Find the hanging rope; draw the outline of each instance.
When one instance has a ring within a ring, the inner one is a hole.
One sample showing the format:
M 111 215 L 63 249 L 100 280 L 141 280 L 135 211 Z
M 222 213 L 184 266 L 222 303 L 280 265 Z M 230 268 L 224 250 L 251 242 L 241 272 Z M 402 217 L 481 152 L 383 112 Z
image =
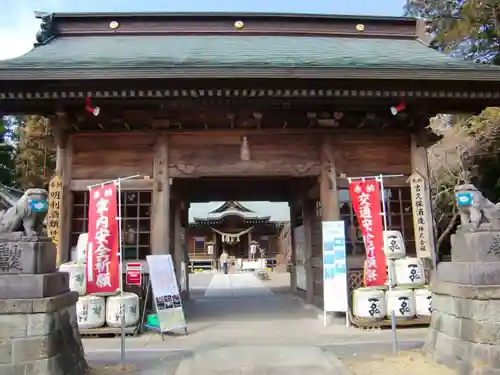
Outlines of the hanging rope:
M 240 241 L 240 237 L 250 232 L 253 228 L 254 227 L 251 227 L 238 233 L 225 233 L 217 230 L 211 227 L 212 230 L 217 233 L 221 235 L 222 239 L 222 242 L 230 244 L 234 244 L 239 242 Z

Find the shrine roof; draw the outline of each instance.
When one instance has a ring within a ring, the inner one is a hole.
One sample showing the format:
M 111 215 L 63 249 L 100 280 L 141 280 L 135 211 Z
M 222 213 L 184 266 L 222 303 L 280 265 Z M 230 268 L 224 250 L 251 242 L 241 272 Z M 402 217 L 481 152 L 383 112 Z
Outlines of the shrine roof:
M 472 80 L 500 80 L 500 67 L 468 62 L 459 58 L 447 56 L 430 48 L 417 37 L 415 20 L 406 18 L 314 15 L 197 13 L 193 14 L 109 14 L 97 13 L 93 14 L 63 14 L 45 15 L 44 33 L 39 35 L 36 47 L 24 55 L 0 62 L 0 80 L 58 79 L 171 78 L 218 78 L 340 78 L 401 79 L 401 72 L 407 72 L 403 79 Z M 249 25 L 239 30 L 235 29 L 235 21 L 240 19 Z M 115 19 L 121 27 L 111 30 L 109 24 Z M 361 25 L 364 31 L 354 30 Z
M 225 202 L 193 203 L 189 213 L 189 221 L 192 223 L 210 221 L 219 221 L 229 216 L 235 215 L 240 217 L 244 220 L 266 222 L 282 222 L 289 221 L 289 208 L 287 203 L 267 202 L 245 202 L 244 204 L 234 201 Z
M 202 217 L 195 217 L 193 218 L 195 222 L 201 222 L 220 221 L 227 217 L 232 216 L 237 216 L 241 218 L 246 221 L 247 220 L 262 222 L 267 222 L 272 216 L 259 216 L 258 214 L 242 205 L 241 203 L 234 201 L 228 201 L 208 213 Z

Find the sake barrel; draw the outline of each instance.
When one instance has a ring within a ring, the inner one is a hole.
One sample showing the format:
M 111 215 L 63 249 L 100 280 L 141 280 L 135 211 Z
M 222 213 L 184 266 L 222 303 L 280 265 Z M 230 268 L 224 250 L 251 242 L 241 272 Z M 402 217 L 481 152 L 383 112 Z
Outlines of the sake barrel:
M 85 267 L 85 264 L 76 262 L 70 262 L 59 265 L 59 272 L 65 272 L 69 273 L 69 286 L 70 290 L 78 292 L 80 296 L 84 296 L 86 293 Z
M 139 304 L 139 297 L 133 293 L 123 293 L 123 303 L 121 306 L 121 299 L 120 295 L 107 297 L 106 308 L 106 323 L 111 327 L 120 327 L 122 314 L 125 316 L 125 326 L 128 327 L 134 326 L 138 324 L 140 311 Z
M 358 318 L 374 320 L 375 321 L 384 319 L 386 314 L 386 309 L 385 292 L 380 289 L 367 287 L 369 288 L 359 288 L 354 290 L 353 299 L 353 314 Z
M 415 307 L 415 303 L 414 294 L 413 290 L 409 289 L 399 288 L 394 288 L 386 292 L 386 296 L 387 316 L 390 318 L 392 311 L 394 310 L 396 318 L 401 319 L 410 319 L 414 318 L 416 314 Z
M 83 233 L 79 235 L 76 248 L 77 257 L 76 261 L 81 262 L 85 263 L 86 261 L 86 257 L 88 241 L 88 233 Z
M 103 326 L 105 322 L 105 298 L 97 296 L 90 295 L 88 296 L 80 296 L 78 302 L 77 300 L 76 308 L 78 327 L 81 329 L 86 329 L 99 328 Z
M 406 252 L 404 240 L 402 235 L 400 231 L 384 231 L 383 235 L 384 241 L 384 252 L 387 259 L 398 259 L 406 257 Z
M 430 316 L 432 313 L 432 294 L 427 287 L 423 288 L 414 290 L 414 295 L 416 310 L 416 316 Z
M 404 258 L 402 259 L 398 259 L 394 261 L 395 280 L 396 286 L 406 286 L 412 288 L 417 288 L 425 284 L 425 275 L 423 263 L 421 259 L 417 258 Z
M 75 246 L 73 246 L 70 251 L 70 261 L 76 261 L 78 260 L 77 247 Z

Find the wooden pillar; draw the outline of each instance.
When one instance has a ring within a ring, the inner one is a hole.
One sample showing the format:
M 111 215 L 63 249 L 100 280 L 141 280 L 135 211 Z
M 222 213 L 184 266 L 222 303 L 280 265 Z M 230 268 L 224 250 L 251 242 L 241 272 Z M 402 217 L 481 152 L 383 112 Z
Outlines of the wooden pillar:
M 218 258 L 217 253 L 218 255 L 217 246 L 217 235 L 214 231 L 212 234 L 213 249 L 212 260 L 213 267 L 212 265 L 213 270 L 217 270 L 218 268 Z
M 189 240 L 190 236 L 189 231 L 189 203 L 184 202 L 184 210 L 181 222 L 184 228 L 184 247 L 183 251 L 184 255 L 185 277 L 186 277 L 185 283 L 186 289 L 185 294 L 185 298 L 188 299 L 190 298 L 190 270 L 189 247 Z
M 303 215 L 304 233 L 305 261 L 306 283 L 306 292 L 305 301 L 308 305 L 313 303 L 314 284 L 313 261 L 312 236 L 313 227 L 314 223 L 315 211 L 315 201 L 305 199 L 303 202 Z
M 170 253 L 170 181 L 168 173 L 168 135 L 160 135 L 154 147 L 153 176 L 154 183 L 153 192 L 151 234 L 151 253 L 154 255 Z
M 71 246 L 71 233 L 72 211 L 73 206 L 71 188 L 73 150 L 72 137 L 66 132 L 67 118 L 65 114 L 59 114 L 57 118 L 52 120 L 54 124 L 52 131 L 56 147 L 56 168 L 55 173 L 61 176 L 62 184 L 61 196 L 59 237 L 58 241 L 56 262 L 57 266 L 65 262 L 70 260 Z
M 248 241 L 247 254 L 247 258 L 250 259 L 251 257 L 251 240 L 252 242 L 251 230 L 248 234 L 248 238 L 246 239 L 248 239 L 247 243 Z
M 320 191 L 321 213 L 322 221 L 334 221 L 340 219 L 340 209 L 337 185 L 337 176 L 331 136 L 324 136 L 321 148 L 321 169 L 319 182 L 320 184 Z
M 290 276 L 291 280 L 290 284 L 292 293 L 297 293 L 297 283 L 296 260 L 296 253 L 295 238 L 295 234 L 297 211 L 297 205 L 295 200 L 289 201 L 290 211 L 290 236 L 291 258 L 291 271 Z
M 184 254 L 182 249 L 181 238 L 181 234 L 182 226 L 181 228 L 182 213 L 182 209 L 181 202 L 178 198 L 174 202 L 174 231 L 173 229 L 174 249 L 174 261 L 176 277 L 180 287 L 181 275 L 182 277 L 182 262 L 184 258 Z
M 430 198 L 430 188 L 429 190 L 430 183 L 429 179 L 428 158 L 427 149 L 420 144 L 425 143 L 420 140 L 426 136 L 419 137 L 417 134 L 411 134 L 411 153 L 410 157 L 411 162 L 412 174 L 417 173 L 424 179 L 427 192 L 425 195 L 427 198 L 424 204 L 427 206 L 427 211 L 429 217 L 426 223 L 429 241 L 429 247 L 431 255 L 431 258 L 426 261 L 426 267 L 432 267 L 436 264 L 437 258 L 434 235 L 434 222 L 432 218 L 432 210 Z

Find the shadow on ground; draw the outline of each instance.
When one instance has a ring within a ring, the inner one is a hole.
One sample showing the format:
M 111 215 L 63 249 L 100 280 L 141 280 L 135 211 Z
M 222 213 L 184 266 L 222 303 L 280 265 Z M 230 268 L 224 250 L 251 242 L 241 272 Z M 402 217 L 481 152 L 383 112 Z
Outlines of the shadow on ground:
M 95 375 L 108 375 L 120 373 L 121 374 L 132 375 L 139 374 L 143 375 L 170 374 L 175 374 L 180 362 L 184 359 L 189 357 L 193 354 L 187 351 L 163 352 L 134 351 L 134 352 L 126 352 L 125 363 L 131 368 L 127 371 L 120 371 L 116 368 L 121 364 L 120 353 L 114 352 L 107 352 L 91 353 L 87 355 L 87 360 Z
M 345 344 L 326 345 L 321 348 L 326 351 L 343 360 L 349 360 L 353 359 L 362 360 L 369 359 L 373 357 L 388 356 L 394 355 L 392 343 L 386 342 L 379 342 L 375 343 L 367 343 Z M 419 349 L 423 347 L 424 343 L 423 341 L 405 341 L 398 343 L 398 351 L 405 351 Z

